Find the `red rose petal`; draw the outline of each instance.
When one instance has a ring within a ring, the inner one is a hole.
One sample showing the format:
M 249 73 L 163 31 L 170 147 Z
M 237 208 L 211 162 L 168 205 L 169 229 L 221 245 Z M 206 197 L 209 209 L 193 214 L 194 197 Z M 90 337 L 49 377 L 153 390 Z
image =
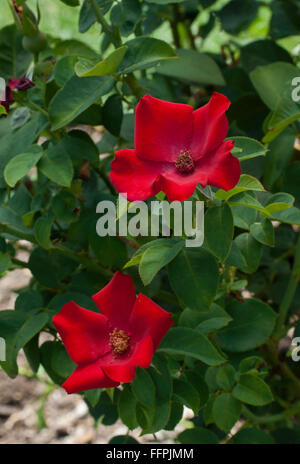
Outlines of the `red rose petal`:
M 155 181 L 162 169 L 162 165 L 159 163 L 150 162 L 139 159 L 136 155 L 136 150 L 125 149 L 116 152 L 116 156 L 111 165 L 111 169 L 110 178 L 117 191 L 121 193 L 126 193 L 128 201 L 137 201 L 144 200 L 154 195 L 159 192 L 155 186 Z
M 105 287 L 92 297 L 100 310 L 109 320 L 113 328 L 124 329 L 128 326 L 128 321 L 136 299 L 136 295 L 131 276 L 116 272 L 113 278 Z
M 77 364 L 91 362 L 95 360 L 109 351 L 108 322 L 107 318 L 100 314 L 85 309 L 78 306 L 75 302 L 71 301 L 70 303 L 65 304 L 59 313 L 53 317 L 53 323 L 59 333 L 71 359 Z
M 131 382 L 134 378 L 136 374 L 136 367 L 139 366 L 142 368 L 148 368 L 152 360 L 153 354 L 153 344 L 150 335 L 137 343 L 134 350 L 130 356 L 122 355 L 115 358 L 111 355 L 107 356 L 101 360 L 101 366 L 104 372 L 108 377 L 117 382 L 125 382 L 123 383 Z
M 76 393 L 91 389 L 102 388 L 110 388 L 115 387 L 119 385 L 119 383 L 112 380 L 106 376 L 101 368 L 98 360 L 96 362 L 85 365 L 79 365 L 75 370 L 64 383 L 62 386 L 69 394 Z
M 234 156 L 231 153 L 234 143 L 233 141 L 226 141 L 215 151 L 199 161 L 197 164 L 197 170 L 204 172 L 207 176 L 207 185 L 214 186 L 226 190 L 231 190 L 238 183 L 241 173 L 240 161 Z
M 171 318 L 171 313 L 167 312 L 145 295 L 139 293 L 130 318 L 130 326 L 133 334 L 132 339 L 134 343 L 135 339 L 139 340 L 147 336 L 151 337 L 155 351 L 157 349 L 162 339 L 174 323 Z
M 215 92 L 207 104 L 193 112 L 193 133 L 192 142 L 190 147 L 195 159 L 200 159 L 201 157 L 217 148 L 224 140 L 228 131 L 228 121 L 225 113 L 231 104 L 228 98 L 221 94 Z
M 148 161 L 164 162 L 174 162 L 179 152 L 189 148 L 192 139 L 193 121 L 192 116 L 193 108 L 188 105 L 168 102 L 146 95 L 141 99 L 136 108 L 135 125 L 135 145 L 137 156 Z

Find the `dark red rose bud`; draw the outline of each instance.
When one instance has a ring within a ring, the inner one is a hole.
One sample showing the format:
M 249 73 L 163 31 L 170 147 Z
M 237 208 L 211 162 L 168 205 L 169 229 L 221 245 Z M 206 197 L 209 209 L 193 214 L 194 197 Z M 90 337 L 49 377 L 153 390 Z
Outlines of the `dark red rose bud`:
M 23 91 L 27 90 L 35 86 L 35 84 L 29 79 L 24 76 L 20 77 L 22 78 L 11 78 L 8 83 L 8 87 L 12 90 L 17 89 L 15 90 Z

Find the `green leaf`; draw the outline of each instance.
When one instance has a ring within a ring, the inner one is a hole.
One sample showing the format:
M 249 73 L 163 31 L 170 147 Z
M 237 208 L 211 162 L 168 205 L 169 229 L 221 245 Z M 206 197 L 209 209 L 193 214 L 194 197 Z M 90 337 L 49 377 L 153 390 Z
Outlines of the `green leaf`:
M 288 209 L 294 205 L 295 199 L 293 196 L 287 193 L 283 192 L 278 192 L 275 194 L 270 196 L 267 201 L 265 205 L 265 210 L 266 210 L 268 214 L 273 214 L 278 212 L 284 210 Z
M 96 21 L 97 17 L 96 19 L 95 13 L 92 7 L 90 0 L 84 0 L 84 1 L 81 8 L 79 18 L 79 32 L 83 33 L 87 31 Z M 113 0 L 96 0 L 98 6 L 101 10 L 101 13 L 104 14 L 108 11 L 113 3 Z
M 232 189 L 228 191 L 225 191 L 221 189 L 216 192 L 215 197 L 220 200 L 228 200 L 233 196 L 242 192 L 249 191 L 263 191 L 265 190 L 262 184 L 256 178 L 246 174 L 242 174 L 239 181 L 238 185 Z
M 273 214 L 272 215 L 272 219 L 277 220 L 284 223 L 300 226 L 300 209 L 295 207 L 290 207 L 290 208 L 283 211 L 279 211 Z
M 250 225 L 256 221 L 257 215 L 257 210 L 256 210 L 249 208 L 245 208 L 241 206 L 236 206 L 230 205 L 232 213 L 233 213 L 234 224 L 235 226 L 248 231 L 250 230 Z
M 299 4 L 298 0 L 291 0 L 283 2 L 276 0 L 270 4 L 272 15 L 270 25 L 270 33 L 273 38 L 277 39 L 288 36 L 299 35 L 299 20 L 300 22 Z
M 30 367 L 35 374 L 38 370 L 40 365 L 40 361 L 39 340 L 39 333 L 37 333 L 34 337 L 30 339 L 23 348 L 26 358 L 30 366 Z
M 254 239 L 249 233 L 244 233 L 239 235 L 234 239 L 231 250 L 230 254 L 226 262 L 226 264 L 237 267 L 239 269 L 243 272 L 250 274 L 254 273 L 258 269 L 261 258 L 262 252 L 262 248 L 261 244 Z
M 226 140 L 234 140 L 235 142 L 234 148 L 232 152 L 239 160 L 239 161 L 243 161 L 255 158 L 261 156 L 265 156 L 267 152 L 267 148 L 261 143 L 254 139 L 249 138 L 247 137 L 237 136 L 235 137 L 230 137 Z
M 109 442 L 108 444 L 113 445 L 123 444 L 124 445 L 139 444 L 139 442 L 135 439 L 134 438 L 129 436 L 130 435 L 117 435 L 119 436 L 114 436 Z
M 133 393 L 138 401 L 143 405 L 148 408 L 153 408 L 155 401 L 155 386 L 153 381 L 147 370 L 138 367 L 136 372 L 136 376 L 132 382 L 131 387 Z
M 18 31 L 14 25 L 10 25 L 0 29 L 0 63 L 1 77 L 8 81 L 12 77 L 19 77 L 25 74 L 32 60 L 32 54 L 24 49 L 22 45 L 22 41 L 23 35 Z
M 224 79 L 219 67 L 211 57 L 203 53 L 199 53 L 198 51 L 187 49 L 180 49 L 176 50 L 179 59 L 167 62 L 161 64 L 157 71 L 159 74 L 186 82 L 194 82 L 198 84 L 207 84 L 219 86 L 225 85 Z
M 61 255 L 61 253 L 55 251 L 51 253 L 37 246 L 30 255 L 28 266 L 34 277 L 44 286 L 52 288 L 53 287 L 58 287 L 61 280 L 70 275 L 79 264 L 72 260 Z
M 76 365 L 70 358 L 65 348 L 61 343 L 57 343 L 54 350 L 52 351 L 50 361 L 51 365 L 51 369 L 58 375 L 64 379 L 70 376 L 75 369 Z
M 100 237 L 93 231 L 89 236 L 89 241 L 91 248 L 101 264 L 108 267 L 113 266 L 119 268 L 123 267 L 128 258 L 127 249 L 125 243 L 121 241 L 119 237 L 110 236 Z
M 231 364 L 227 364 L 219 367 L 216 374 L 216 380 L 219 387 L 224 390 L 231 390 L 233 387 L 235 383 L 235 377 L 236 373 L 234 368 Z
M 251 80 L 258 93 L 263 101 L 273 112 L 268 121 L 268 126 L 269 134 L 265 137 L 264 141 L 269 142 L 272 140 L 292 122 L 300 117 L 300 106 L 290 98 L 293 90 L 292 83 L 293 79 L 299 75 L 298 68 L 289 63 L 281 62 L 277 62 L 264 66 L 260 66 L 250 73 Z
M 239 382 L 234 389 L 232 393 L 235 398 L 245 403 L 255 406 L 263 406 L 273 401 L 273 396 L 271 391 L 269 387 L 262 379 L 255 375 L 251 374 L 242 374 L 240 377 Z
M 39 146 L 33 145 L 29 152 L 23 153 L 16 156 L 9 161 L 5 168 L 4 172 L 4 176 L 5 180 L 10 187 L 14 187 L 18 181 L 28 173 L 37 163 L 43 155 L 43 149 Z
M 233 352 L 242 352 L 250 350 L 260 346 L 267 341 L 273 330 L 277 316 L 269 305 L 257 299 L 246 299 L 242 302 L 231 299 L 225 309 L 233 319 L 227 326 L 219 331 L 217 337 L 220 344 L 223 349 Z
M 242 407 L 241 403 L 234 398 L 230 393 L 223 393 L 216 398 L 213 404 L 213 414 L 215 422 L 218 427 L 225 432 L 229 432 L 236 423 L 240 416 L 242 411 Z
M 268 148 L 268 152 L 265 159 L 264 166 L 264 182 L 268 187 L 272 187 L 275 181 L 282 175 L 284 171 L 291 159 L 294 151 L 295 137 L 294 129 L 290 128 L 283 132 L 274 140 L 269 144 Z
M 136 397 L 132 394 L 131 389 L 129 385 L 125 385 L 119 397 L 118 407 L 119 415 L 123 423 L 131 430 L 135 429 L 138 425 L 135 412 L 136 406 Z
M 6 115 L 7 113 L 6 108 L 2 105 L 0 105 L 0 117 L 2 115 Z
M 165 42 L 161 40 L 149 37 L 138 37 L 129 41 L 124 44 L 128 49 L 121 64 L 118 69 L 118 73 L 129 73 L 138 70 L 140 70 L 155 66 L 161 61 L 176 57 L 174 50 Z
M 152 3 L 160 5 L 163 5 L 173 3 L 180 3 L 184 1 L 185 0 L 146 0 L 148 3 Z
M 80 4 L 79 0 L 59 0 L 61 1 L 67 5 L 73 7 L 79 6 Z
M 155 276 L 161 269 L 172 261 L 178 254 L 184 246 L 184 242 L 180 241 L 172 246 L 172 244 L 161 244 L 163 245 L 149 247 L 143 254 L 140 261 L 139 266 L 139 273 L 144 285 L 149 285 Z
M 48 321 L 48 315 L 45 313 L 39 312 L 39 310 L 34 310 L 30 312 L 25 312 L 7 310 L 7 311 L 0 311 L 1 335 L 4 339 L 6 343 L 6 360 L 0 363 L 2 367 L 9 376 L 14 377 L 18 374 L 18 367 L 16 362 L 16 358 L 19 351 L 30 340 L 43 328 Z
M 0 188 L 6 188 L 6 184 L 4 178 L 4 169 L 8 162 L 15 156 L 29 151 L 32 147 L 32 145 L 41 133 L 48 125 L 48 119 L 43 115 L 39 113 L 33 113 L 30 121 L 20 128 L 12 132 L 5 133 L 1 138 L 0 151 Z
M 183 249 L 168 266 L 168 274 L 170 283 L 176 295 L 183 305 L 195 310 L 202 311 L 208 311 L 216 293 L 218 282 L 218 266 L 213 256 L 207 251 L 203 249 L 190 248 L 188 249 Z
M 209 396 L 209 391 L 206 383 L 203 378 L 203 376 L 199 371 L 197 368 L 194 370 L 185 370 L 185 377 L 188 381 L 188 382 L 192 384 L 197 391 L 199 396 L 200 404 L 199 403 L 199 408 L 201 408 L 205 405 L 208 400 Z
M 223 29 L 227 32 L 231 34 L 237 34 L 242 30 L 248 28 L 255 19 L 258 13 L 258 4 L 253 2 L 252 0 L 244 0 L 241 4 L 240 0 L 232 0 L 224 6 L 218 13 L 221 21 L 221 25 Z
M 254 192 L 242 192 L 230 198 L 229 202 L 230 206 L 240 206 L 248 208 L 252 208 L 260 212 L 265 215 L 269 215 L 268 211 L 264 208 L 262 204 L 257 200 L 256 195 Z
M 180 443 L 185 444 L 210 444 L 214 445 L 219 443 L 219 440 L 216 434 L 209 430 L 201 427 L 194 427 L 196 428 L 186 430 L 178 435 L 177 439 L 178 439 Z
M 275 239 L 274 228 L 272 224 L 272 222 L 267 219 L 265 219 L 261 222 L 257 222 L 251 225 L 250 228 L 250 234 L 260 243 L 264 245 L 270 246 L 274 246 L 275 244 Z
M 122 36 L 128 36 L 134 32 L 137 24 L 141 20 L 142 9 L 139 0 L 120 0 L 112 9 L 110 14 L 110 18 L 112 25 L 119 29 Z
M 211 252 L 224 263 L 230 251 L 232 242 L 234 229 L 232 213 L 230 208 L 225 202 L 222 205 L 209 208 L 208 209 L 205 215 L 204 224 L 205 229 L 204 230 L 205 242 Z
M 99 77 L 93 77 L 81 78 L 74 76 L 68 80 L 63 88 L 57 92 L 51 101 L 49 107 L 49 116 L 52 126 L 52 130 L 57 130 L 69 124 L 79 115 L 94 103 L 102 96 L 108 93 L 112 89 L 114 81 L 112 77 L 107 76 Z
M 123 116 L 122 100 L 120 96 L 115 94 L 110 96 L 106 101 L 102 109 L 103 123 L 104 127 L 112 134 L 116 136 L 119 136 L 121 128 Z
M 194 386 L 180 378 L 175 380 L 173 384 L 173 395 L 175 400 L 192 409 L 195 415 L 198 413 L 200 406 L 200 398 L 198 393 Z
M 47 177 L 54 182 L 60 185 L 66 187 L 70 187 L 73 176 L 73 166 L 71 161 L 69 155 L 62 150 L 62 146 L 59 145 L 55 145 L 46 150 L 43 156 L 38 165 L 38 169 Z
M 69 56 L 64 56 L 58 60 L 54 68 L 54 78 L 59 87 L 63 87 L 66 83 L 74 74 L 74 67 L 77 60 L 77 56 L 75 55 L 67 55 Z
M 160 357 L 156 355 L 154 361 L 155 369 L 151 367 L 148 371 L 150 374 L 155 385 L 156 395 L 155 408 L 150 411 L 154 412 L 151 416 L 150 424 L 143 428 L 143 434 L 148 433 L 154 433 L 164 428 L 168 422 L 170 416 L 171 410 L 172 381 L 166 359 Z
M 85 400 L 87 400 L 93 408 L 94 407 L 95 407 L 99 401 L 102 389 L 98 388 L 99 389 L 93 389 L 85 391 L 84 396 Z
M 53 246 L 52 245 L 50 238 L 52 226 L 53 226 L 54 218 L 53 214 L 49 213 L 51 214 L 49 214 L 45 216 L 40 216 L 37 220 L 34 225 L 34 235 L 37 241 L 37 242 L 42 248 L 49 249 Z
M 8 270 L 12 265 L 12 263 L 9 255 L 8 254 L 1 251 L 0 252 L 0 275 L 4 272 Z
M 239 371 L 242 373 L 246 373 L 251 370 L 256 369 L 263 364 L 264 364 L 264 359 L 258 356 L 251 356 L 243 359 L 242 360 L 239 365 Z
M 261 429 L 255 428 L 246 427 L 241 430 L 236 434 L 234 435 L 233 440 L 235 444 L 274 444 L 274 440 L 273 437 Z
M 214 366 L 223 363 L 225 359 L 217 350 L 207 338 L 196 330 L 188 328 L 183 328 L 177 327 L 170 330 L 163 339 L 159 347 L 158 351 L 173 355 L 180 355 L 189 356 L 199 360 L 206 364 Z
M 113 51 L 107 58 L 106 58 L 95 64 L 89 61 L 81 59 L 76 63 L 75 70 L 76 74 L 80 77 L 101 76 L 113 74 L 117 69 L 123 60 L 125 54 L 128 48 L 127 46 L 123 46 Z
M 247 73 L 248 74 L 258 66 L 266 65 L 275 62 L 292 62 L 290 54 L 286 50 L 280 46 L 275 42 L 269 39 L 259 40 L 252 42 L 242 47 L 241 52 L 241 62 L 242 66 Z
M 186 308 L 181 314 L 179 320 L 179 325 L 185 327 L 195 328 L 202 333 L 205 334 L 213 332 L 228 324 L 231 320 L 231 317 L 219 306 L 213 303 L 209 311 L 207 312 L 202 312 L 196 311 Z

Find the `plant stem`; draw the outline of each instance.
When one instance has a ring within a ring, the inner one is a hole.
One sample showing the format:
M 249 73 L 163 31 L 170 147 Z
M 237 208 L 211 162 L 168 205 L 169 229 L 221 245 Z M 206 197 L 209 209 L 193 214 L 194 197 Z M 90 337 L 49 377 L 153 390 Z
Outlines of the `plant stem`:
M 282 421 L 288 419 L 294 415 L 300 413 L 300 402 L 297 402 L 290 408 L 280 413 L 272 415 L 266 416 L 258 416 L 254 414 L 245 406 L 243 406 L 243 411 L 242 409 L 243 414 L 250 422 L 258 424 L 264 424 Z
M 122 42 L 120 37 L 119 32 L 113 31 L 103 15 L 99 6 L 98 5 L 96 0 L 89 0 L 91 1 L 91 5 L 94 11 L 96 17 L 98 21 L 102 26 L 103 30 L 110 36 L 111 40 L 115 46 L 117 48 L 121 46 Z
M 101 168 L 96 169 L 102 179 L 112 194 L 115 195 L 116 193 L 116 191 L 114 187 L 111 183 L 108 176 L 107 175 L 103 167 L 99 167 Z
M 112 42 L 116 48 L 122 47 L 122 42 L 118 28 L 112 29 L 106 20 L 99 7 L 96 0 L 91 0 L 91 5 L 93 9 L 98 22 L 102 25 L 103 29 L 110 37 Z M 143 94 L 143 89 L 139 86 L 138 82 L 132 73 L 130 73 L 122 79 L 126 82 L 130 88 L 133 94 L 139 99 Z
M 48 112 L 41 107 L 35 103 L 31 101 L 28 101 L 27 103 L 29 107 L 40 112 L 46 116 L 47 118 L 49 117 Z
M 275 332 L 275 337 L 280 338 L 283 334 L 283 330 L 286 320 L 289 308 L 294 298 L 295 293 L 300 279 L 300 234 L 299 234 L 296 246 L 294 263 L 290 279 L 286 290 L 279 308 L 279 315 Z
M 274 340 L 270 340 L 268 344 L 265 347 L 266 350 L 268 355 L 268 359 L 269 361 L 274 367 L 279 369 L 283 377 L 289 379 L 293 382 L 295 387 L 297 391 L 297 395 L 300 396 L 300 380 L 289 367 L 288 365 L 281 361 L 280 362 L 278 351 L 276 346 L 273 341 Z
M 81 255 L 70 249 L 61 245 L 53 245 L 50 250 L 56 251 L 73 260 L 81 264 L 85 267 L 99 273 L 100 274 L 109 279 L 113 276 L 113 272 L 103 267 L 98 264 L 90 257 Z M 0 233 L 6 233 L 12 235 L 21 239 L 29 241 L 34 244 L 38 244 L 35 238 L 32 234 L 18 230 L 8 224 L 0 223 Z M 25 267 L 23 262 L 17 262 L 16 260 L 12 262 L 14 262 L 21 267 Z
M 177 25 L 180 19 L 179 16 L 178 6 L 175 4 L 173 4 L 172 7 L 173 8 L 174 20 L 170 20 L 170 25 L 172 32 L 174 43 L 176 47 L 177 48 L 181 48 L 179 32 L 178 31 Z

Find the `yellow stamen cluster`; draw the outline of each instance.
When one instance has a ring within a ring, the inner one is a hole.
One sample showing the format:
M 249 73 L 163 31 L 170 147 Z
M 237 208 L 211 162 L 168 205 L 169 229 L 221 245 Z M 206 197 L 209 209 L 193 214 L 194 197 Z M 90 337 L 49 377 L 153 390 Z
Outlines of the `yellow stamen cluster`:
M 130 336 L 123 330 L 117 330 L 116 328 L 109 334 L 110 342 L 110 348 L 111 346 L 113 353 L 114 351 L 114 358 L 118 357 L 117 356 L 122 354 L 127 351 L 130 345 Z

